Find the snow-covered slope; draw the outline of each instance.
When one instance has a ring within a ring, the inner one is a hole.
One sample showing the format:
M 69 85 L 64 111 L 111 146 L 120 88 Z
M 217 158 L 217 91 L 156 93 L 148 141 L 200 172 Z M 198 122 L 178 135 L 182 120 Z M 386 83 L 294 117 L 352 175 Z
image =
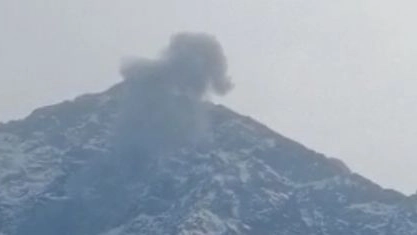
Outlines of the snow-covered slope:
M 161 151 L 148 154 L 126 147 L 121 151 L 114 143 L 119 120 L 121 92 L 121 84 L 103 93 L 83 96 L 73 101 L 39 109 L 23 120 L 0 125 L 0 235 L 20 235 L 37 234 L 41 235 L 72 234 L 88 235 L 179 234 L 183 235 L 212 234 L 273 234 L 350 235 L 354 234 L 373 235 L 417 235 L 417 200 L 394 191 L 384 189 L 370 181 L 350 171 L 341 161 L 328 158 L 280 135 L 248 117 L 241 116 L 222 106 L 205 103 L 208 110 L 207 128 L 202 141 L 175 148 L 158 147 Z

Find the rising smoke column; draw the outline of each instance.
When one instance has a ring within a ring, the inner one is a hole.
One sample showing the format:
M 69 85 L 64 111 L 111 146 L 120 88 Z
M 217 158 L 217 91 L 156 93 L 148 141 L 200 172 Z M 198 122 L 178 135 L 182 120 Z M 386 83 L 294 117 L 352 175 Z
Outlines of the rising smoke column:
M 126 61 L 122 64 L 121 73 L 125 81 L 125 98 L 123 104 L 120 132 L 120 141 L 126 149 L 132 149 L 144 153 L 149 153 L 157 150 L 175 147 L 192 142 L 198 139 L 206 127 L 207 113 L 205 109 L 204 100 L 211 95 L 224 95 L 233 88 L 230 78 L 227 74 L 227 63 L 221 46 L 213 36 L 200 33 L 181 33 L 171 37 L 170 43 L 157 60 L 152 60 L 139 58 Z

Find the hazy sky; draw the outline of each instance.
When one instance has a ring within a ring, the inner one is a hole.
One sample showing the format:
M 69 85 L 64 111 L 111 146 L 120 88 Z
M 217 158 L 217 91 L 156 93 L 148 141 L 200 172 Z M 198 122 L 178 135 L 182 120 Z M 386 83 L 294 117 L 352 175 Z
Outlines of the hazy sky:
M 227 97 L 217 100 L 238 111 L 256 118 L 279 132 L 329 156 L 342 159 L 355 171 L 383 185 L 409 193 L 417 190 L 416 160 L 417 135 L 417 34 L 415 10 L 417 5 L 416 1 L 368 0 L 317 0 L 313 1 L 299 0 L 177 0 L 173 1 L 159 0 L 0 0 L 0 122 L 24 117 L 37 107 L 62 101 L 86 92 L 100 91 L 121 80 L 118 71 L 121 57 L 133 55 L 153 58 L 167 44 L 171 34 L 181 31 L 200 31 L 214 34 L 224 47 L 236 88 Z

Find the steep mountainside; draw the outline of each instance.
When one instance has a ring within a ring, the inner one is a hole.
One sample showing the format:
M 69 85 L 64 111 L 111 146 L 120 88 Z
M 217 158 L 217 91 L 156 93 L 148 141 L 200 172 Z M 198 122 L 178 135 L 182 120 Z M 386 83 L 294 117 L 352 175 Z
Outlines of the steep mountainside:
M 141 132 L 133 122 L 120 124 L 121 99 L 124 84 L 120 84 L 103 93 L 83 96 L 74 100 L 36 110 L 26 119 L 0 125 L 0 235 L 17 235 L 40 234 L 44 235 L 69 234 L 91 235 L 176 234 L 188 235 L 197 234 L 255 234 L 350 235 L 354 234 L 373 235 L 417 235 L 417 200 L 392 190 L 386 190 L 361 176 L 350 171 L 341 161 L 328 158 L 276 133 L 248 117 L 242 116 L 222 106 L 204 103 L 208 113 L 203 135 L 197 141 L 168 147 L 156 141 L 157 151 L 145 151 L 135 147 L 135 141 L 129 136 L 124 139 L 117 135 L 120 126 L 129 127 L 135 132 Z

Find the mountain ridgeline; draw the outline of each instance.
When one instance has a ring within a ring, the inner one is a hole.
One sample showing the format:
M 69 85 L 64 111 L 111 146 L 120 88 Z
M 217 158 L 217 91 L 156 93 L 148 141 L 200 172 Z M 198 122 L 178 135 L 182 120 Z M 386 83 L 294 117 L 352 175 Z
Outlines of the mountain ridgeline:
M 169 145 L 171 138 L 158 141 L 158 136 L 164 133 L 135 133 L 143 130 L 135 128 L 135 123 L 121 123 L 126 95 L 126 83 L 122 83 L 101 94 L 85 95 L 74 100 L 36 110 L 26 119 L 0 125 L 0 234 L 12 235 L 35 234 L 87 234 L 119 235 L 142 234 L 319 234 L 378 234 L 412 235 L 417 234 L 417 200 L 392 190 L 386 190 L 361 176 L 350 171 L 341 161 L 328 158 L 280 135 L 248 117 L 242 116 L 222 106 L 206 102 L 201 103 L 205 113 L 205 123 L 192 140 L 181 140 Z M 131 138 L 154 136 L 148 149 Z M 184 99 L 173 97 L 173 104 L 180 106 Z M 125 130 L 130 125 L 131 131 Z

